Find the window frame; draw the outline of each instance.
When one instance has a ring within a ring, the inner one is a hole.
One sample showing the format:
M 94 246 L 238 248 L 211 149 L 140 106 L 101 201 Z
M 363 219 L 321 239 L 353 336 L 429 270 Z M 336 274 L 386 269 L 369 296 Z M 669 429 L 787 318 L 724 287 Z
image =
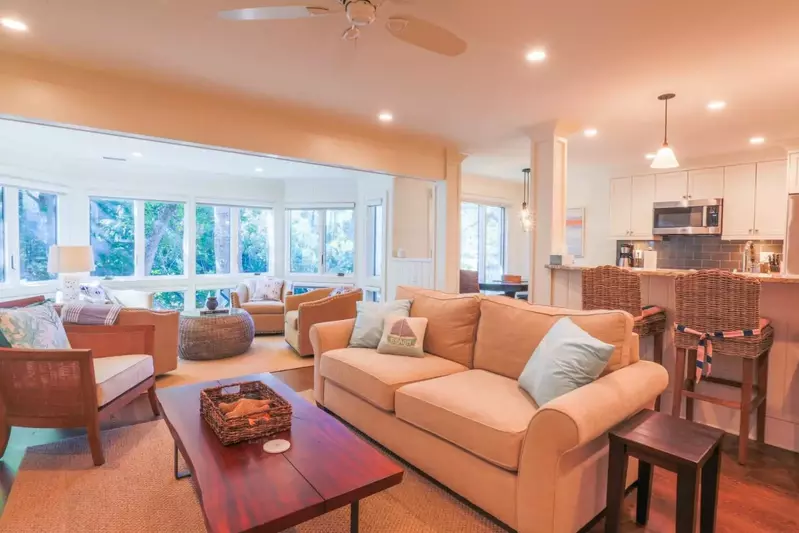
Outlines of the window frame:
M 386 203 L 382 199 L 377 199 L 367 200 L 365 207 L 366 208 L 365 223 L 365 238 L 366 274 L 365 279 L 372 285 L 382 286 L 382 281 L 385 277 L 386 271 L 387 229 L 387 222 Z M 371 210 L 380 207 L 380 216 L 376 216 L 372 219 Z M 380 268 L 375 272 L 374 266 L 379 256 L 380 260 Z M 380 239 L 381 249 L 377 250 L 377 235 L 380 235 Z
M 493 280 L 486 280 L 486 256 L 487 238 L 486 207 L 499 208 L 503 210 L 503 219 L 501 223 L 502 232 L 501 243 L 501 262 L 503 273 L 507 273 L 508 259 L 508 246 L 509 236 L 508 213 L 510 209 L 509 205 L 487 199 L 476 197 L 465 196 L 461 198 L 459 209 L 460 207 L 461 211 L 464 203 L 478 205 L 478 279 L 481 283 Z M 458 264 L 462 259 L 462 250 L 461 257 Z M 461 232 L 462 230 L 462 220 L 461 222 Z
M 356 278 L 358 271 L 358 248 L 357 244 L 358 232 L 358 214 L 355 204 L 327 204 L 323 206 L 317 205 L 291 205 L 285 207 L 285 241 L 284 264 L 286 276 L 292 279 L 341 280 L 352 282 Z M 291 211 L 314 211 L 318 212 L 317 230 L 320 234 L 318 255 L 319 259 L 317 263 L 318 273 L 293 272 L 291 262 Z M 327 228 L 327 211 L 344 211 L 352 211 L 353 229 L 353 273 L 343 274 L 331 273 L 326 270 Z

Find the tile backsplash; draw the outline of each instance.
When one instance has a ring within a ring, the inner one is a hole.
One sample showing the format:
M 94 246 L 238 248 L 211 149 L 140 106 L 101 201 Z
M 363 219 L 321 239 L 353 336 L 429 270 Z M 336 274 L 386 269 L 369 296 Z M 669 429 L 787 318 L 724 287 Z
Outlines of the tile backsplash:
M 618 258 L 619 245 L 632 242 L 636 249 L 646 250 L 651 246 L 653 250 L 658 251 L 657 268 L 687 269 L 708 269 L 713 268 L 730 270 L 741 269 L 745 241 L 723 241 L 719 236 L 669 236 L 660 241 L 617 241 L 616 254 Z M 764 241 L 754 241 L 756 255 L 763 253 L 782 253 L 783 241 L 779 240 L 766 240 Z

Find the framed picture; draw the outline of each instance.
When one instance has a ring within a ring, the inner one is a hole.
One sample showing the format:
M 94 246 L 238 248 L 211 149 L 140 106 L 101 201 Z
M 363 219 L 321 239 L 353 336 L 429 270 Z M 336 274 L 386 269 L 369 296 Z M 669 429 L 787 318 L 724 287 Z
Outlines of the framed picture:
M 565 237 L 567 246 L 567 253 L 574 256 L 576 258 L 580 258 L 584 257 L 585 225 L 585 208 L 567 208 Z

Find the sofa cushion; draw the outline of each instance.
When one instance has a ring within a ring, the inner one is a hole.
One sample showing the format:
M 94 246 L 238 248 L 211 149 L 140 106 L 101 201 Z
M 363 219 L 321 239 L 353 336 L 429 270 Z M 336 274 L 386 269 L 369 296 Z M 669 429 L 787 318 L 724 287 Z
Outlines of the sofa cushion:
M 630 363 L 630 347 L 632 340 L 633 317 L 628 313 L 621 311 L 581 311 L 533 305 L 505 297 L 481 297 L 480 306 L 480 317 L 475 348 L 474 367 L 496 373 L 517 380 L 530 357 L 550 328 L 562 317 L 568 317 L 578 326 L 593 337 L 603 342 L 614 345 L 615 349 L 605 371 L 614 371 Z
M 282 315 L 284 312 L 284 303 L 281 301 L 251 301 L 242 303 L 241 307 L 253 315 L 261 314 L 278 315 Z
M 286 312 L 285 317 L 285 324 L 288 328 L 292 328 L 296 330 L 299 328 L 298 321 L 299 323 L 299 312 L 300 311 L 296 310 Z
M 332 381 L 341 387 L 386 411 L 393 411 L 395 391 L 400 387 L 409 383 L 426 380 L 464 371 L 468 368 L 454 362 L 428 354 L 420 358 L 376 353 L 375 349 L 353 348 L 345 348 L 325 352 L 322 356 L 320 364 L 320 372 L 323 377 Z
M 119 356 L 97 358 L 93 359 L 98 406 L 102 406 L 115 399 L 154 374 L 153 358 L 148 355 L 123 355 Z
M 397 298 L 409 298 L 413 300 L 410 313 L 410 317 L 426 317 L 428 322 L 424 343 L 424 351 L 453 361 L 471 368 L 473 363 L 475 336 L 480 315 L 480 301 L 478 296 L 451 294 L 435 291 L 402 286 L 397 288 Z
M 396 392 L 395 409 L 398 418 L 440 437 L 498 466 L 513 471 L 518 469 L 522 443 L 529 424 L 537 408 L 533 400 L 520 390 L 516 380 L 481 370 L 471 370 L 448 376 L 403 386 Z

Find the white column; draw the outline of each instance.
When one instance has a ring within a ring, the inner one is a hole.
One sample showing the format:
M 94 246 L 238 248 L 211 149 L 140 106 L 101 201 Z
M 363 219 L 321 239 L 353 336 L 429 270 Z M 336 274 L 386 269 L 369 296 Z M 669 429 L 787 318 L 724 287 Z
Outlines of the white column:
M 542 305 L 551 305 L 551 292 L 550 271 L 546 268 L 551 254 L 563 254 L 565 249 L 567 162 L 568 142 L 565 137 L 576 130 L 576 126 L 559 121 L 537 125 L 528 132 L 531 142 L 531 184 L 528 204 L 533 210 L 534 227 L 530 234 L 531 246 L 529 302 Z
M 466 156 L 454 150 L 447 150 L 445 206 L 446 204 L 446 215 L 444 219 L 446 230 L 445 243 L 437 243 L 437 246 L 443 246 L 446 251 L 446 258 L 443 265 L 437 264 L 437 270 L 444 267 L 444 287 L 437 287 L 445 291 L 455 293 L 459 292 L 460 266 L 461 224 L 460 216 L 461 208 L 462 163 Z

